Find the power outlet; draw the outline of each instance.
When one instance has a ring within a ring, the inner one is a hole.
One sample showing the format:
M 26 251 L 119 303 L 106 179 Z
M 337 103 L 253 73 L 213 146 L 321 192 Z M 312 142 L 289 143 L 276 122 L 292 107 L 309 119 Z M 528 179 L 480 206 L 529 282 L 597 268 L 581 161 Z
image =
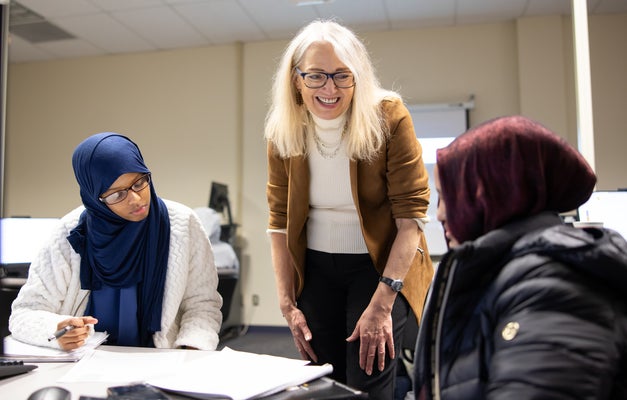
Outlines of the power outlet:
M 259 296 L 260 295 L 255 294 L 253 295 L 252 296 L 252 302 L 253 306 L 258 306 L 260 301 Z

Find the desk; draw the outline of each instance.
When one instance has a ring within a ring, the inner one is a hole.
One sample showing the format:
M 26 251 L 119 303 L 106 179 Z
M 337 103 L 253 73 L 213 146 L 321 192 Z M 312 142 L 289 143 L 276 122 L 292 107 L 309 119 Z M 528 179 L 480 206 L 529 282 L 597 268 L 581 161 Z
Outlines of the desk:
M 79 400 L 80 395 L 105 398 L 107 388 L 111 386 L 130 384 L 128 381 L 121 382 L 117 381 L 105 382 L 57 382 L 77 364 L 74 363 L 38 363 L 38 368 L 28 373 L 0 380 L 0 398 L 14 400 L 26 400 L 33 391 L 46 386 L 59 386 L 68 389 L 72 394 L 71 400 Z M 131 351 L 136 353 L 141 352 L 184 352 L 185 362 L 192 361 L 198 357 L 202 357 L 205 352 L 192 350 L 184 350 L 141 348 L 133 348 L 117 346 L 103 346 L 98 347 L 109 351 L 122 354 Z M 281 399 L 300 398 L 295 391 L 294 396 L 286 396 L 287 392 L 284 392 L 264 399 Z M 168 393 L 169 397 L 174 400 L 189 400 L 189 397 Z M 365 398 L 357 395 L 351 398 Z M 306 397 L 311 400 L 316 397 Z M 321 378 L 327 382 L 327 378 Z
M 111 386 L 128 384 L 128 382 L 92 382 L 80 383 L 56 382 L 76 365 L 76 363 L 37 363 L 38 368 L 25 374 L 20 375 L 0 380 L 0 394 L 3 399 L 20 400 L 27 400 L 28 396 L 34 391 L 40 388 L 48 386 L 57 386 L 64 387 L 72 393 L 72 400 L 78 400 L 81 395 L 106 398 L 106 389 Z M 163 349 L 133 348 L 133 352 L 177 351 L 185 352 L 186 359 L 192 360 L 195 353 L 202 353 L 194 350 L 179 350 Z M 122 353 L 129 350 L 128 348 L 115 346 L 100 346 L 108 350 Z M 176 396 L 172 394 L 167 394 L 173 399 L 189 399 L 188 397 Z

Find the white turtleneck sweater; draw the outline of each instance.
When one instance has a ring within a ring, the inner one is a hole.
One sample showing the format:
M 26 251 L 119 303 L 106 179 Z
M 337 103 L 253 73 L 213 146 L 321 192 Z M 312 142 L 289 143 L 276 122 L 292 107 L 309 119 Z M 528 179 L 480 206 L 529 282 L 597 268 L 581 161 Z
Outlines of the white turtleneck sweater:
M 329 253 L 348 253 L 353 254 L 368 253 L 361 229 L 359 217 L 352 197 L 349 170 L 349 159 L 346 154 L 346 142 L 341 138 L 345 123 L 345 115 L 332 120 L 325 120 L 312 115 L 315 125 L 315 132 L 321 142 L 327 145 L 323 150 L 326 154 L 335 154 L 326 158 L 320 152 L 312 134 L 308 139 L 310 176 L 310 205 L 309 218 L 307 224 L 307 238 L 308 248 Z M 335 152 L 336 145 L 340 146 L 339 151 Z

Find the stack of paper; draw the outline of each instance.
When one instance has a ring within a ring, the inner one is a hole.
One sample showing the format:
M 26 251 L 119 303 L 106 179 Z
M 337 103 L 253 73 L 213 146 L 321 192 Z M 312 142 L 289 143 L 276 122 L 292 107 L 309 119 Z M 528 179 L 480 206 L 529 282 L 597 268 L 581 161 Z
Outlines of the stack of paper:
M 185 364 L 172 375 L 148 380 L 148 383 L 164 390 L 178 393 L 198 399 L 209 399 L 219 397 L 226 397 L 235 400 L 247 400 L 269 395 L 300 384 L 313 380 L 331 373 L 333 367 L 328 364 L 320 366 L 307 365 L 308 361 L 259 354 L 236 351 L 226 348 L 221 351 L 209 353 L 205 356 Z
M 74 362 L 78 361 L 88 352 L 94 349 L 106 341 L 108 334 L 105 332 L 96 332 L 88 338 L 85 345 L 77 349 L 70 351 L 64 351 L 64 350 L 32 345 L 16 340 L 10 335 L 4 338 L 4 358 L 18 358 L 26 362 Z

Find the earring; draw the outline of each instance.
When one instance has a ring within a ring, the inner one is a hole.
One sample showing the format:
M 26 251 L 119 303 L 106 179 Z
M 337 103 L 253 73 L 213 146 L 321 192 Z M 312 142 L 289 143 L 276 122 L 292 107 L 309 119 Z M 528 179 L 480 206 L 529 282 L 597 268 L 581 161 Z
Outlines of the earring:
M 301 105 L 305 104 L 304 103 L 301 91 L 299 90 L 297 90 L 296 97 L 296 104 L 300 106 Z

